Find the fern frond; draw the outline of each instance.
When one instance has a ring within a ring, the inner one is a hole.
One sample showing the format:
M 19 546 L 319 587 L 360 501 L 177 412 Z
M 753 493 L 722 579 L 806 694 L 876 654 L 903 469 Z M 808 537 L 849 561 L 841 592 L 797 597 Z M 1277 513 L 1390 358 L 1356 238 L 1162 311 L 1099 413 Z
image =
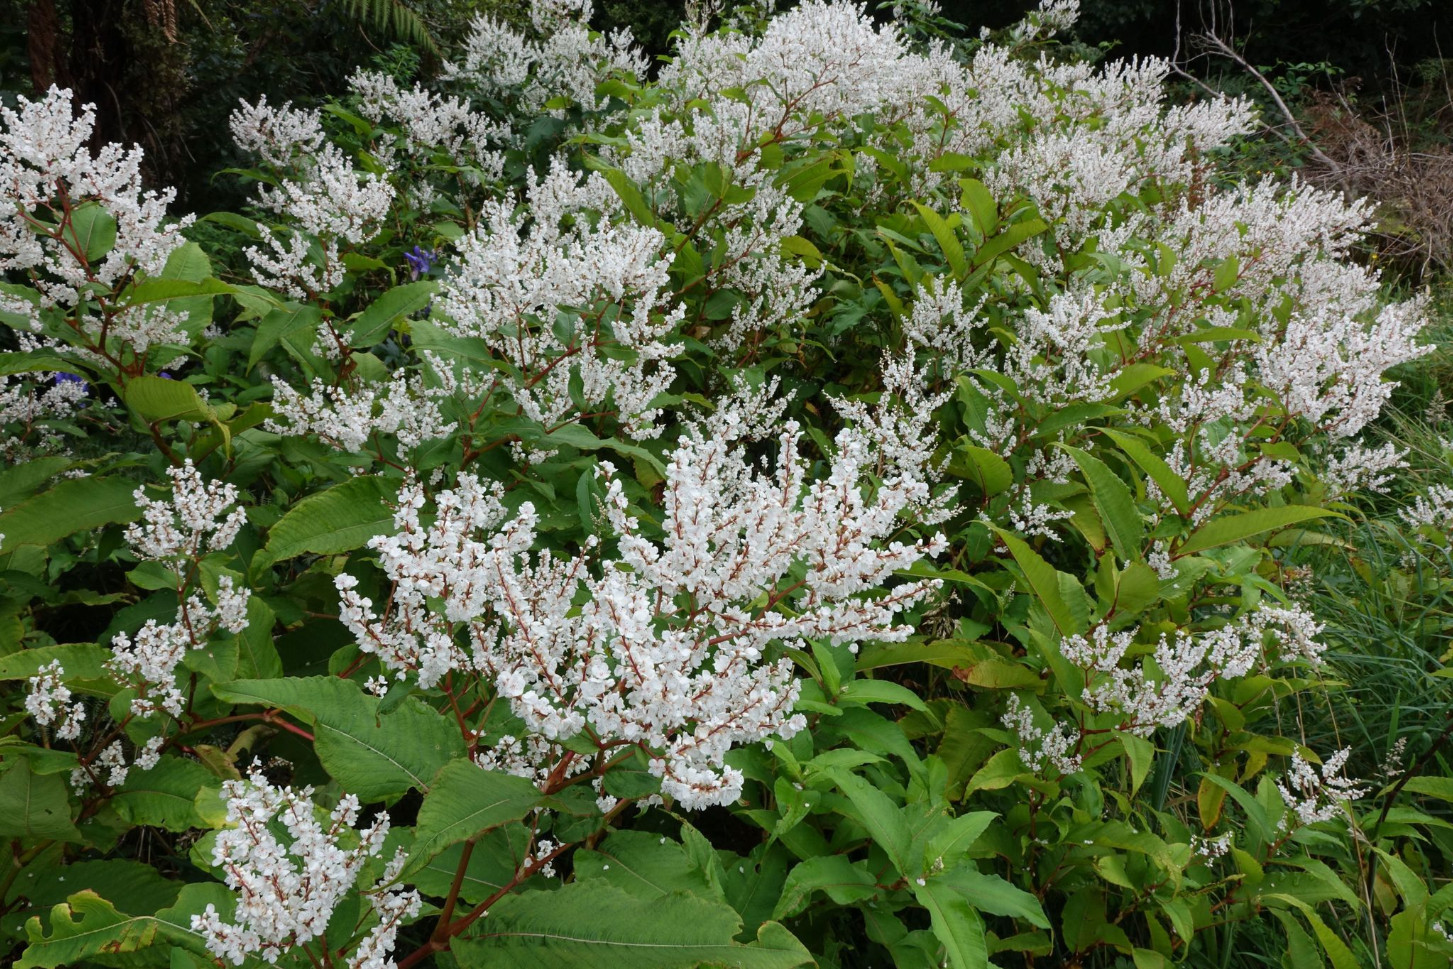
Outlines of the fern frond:
M 401 0 L 344 0 L 343 9 L 358 21 L 379 31 L 396 40 L 421 46 L 436 55 L 440 52 L 425 20 Z

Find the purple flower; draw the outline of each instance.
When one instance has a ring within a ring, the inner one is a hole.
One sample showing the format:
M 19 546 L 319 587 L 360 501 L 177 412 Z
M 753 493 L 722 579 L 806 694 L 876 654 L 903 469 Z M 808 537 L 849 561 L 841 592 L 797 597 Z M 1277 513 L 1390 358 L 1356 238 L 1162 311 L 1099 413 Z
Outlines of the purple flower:
M 422 275 L 426 274 L 430 271 L 437 260 L 437 253 L 433 250 L 426 250 L 416 245 L 412 250 L 404 253 L 404 257 L 409 267 L 411 280 L 416 280 Z
M 71 383 L 80 384 L 83 390 L 88 389 L 88 383 L 83 377 L 69 372 L 56 372 L 54 376 L 54 384 L 59 385 Z

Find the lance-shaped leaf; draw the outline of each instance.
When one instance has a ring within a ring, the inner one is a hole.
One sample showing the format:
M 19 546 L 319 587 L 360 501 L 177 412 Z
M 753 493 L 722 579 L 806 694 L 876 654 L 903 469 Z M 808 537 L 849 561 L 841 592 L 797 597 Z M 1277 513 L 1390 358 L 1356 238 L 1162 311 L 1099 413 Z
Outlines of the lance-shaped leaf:
M 405 875 L 426 865 L 428 861 L 452 845 L 475 838 L 488 831 L 524 817 L 540 800 L 542 795 L 532 782 L 522 777 L 482 769 L 467 758 L 452 761 L 440 770 L 432 782 L 419 810 L 414 843 Z
M 366 802 L 394 797 L 413 787 L 427 793 L 434 778 L 448 762 L 467 755 L 457 727 L 449 719 L 418 700 L 405 703 L 393 713 L 380 713 L 378 699 L 364 693 L 357 683 L 336 677 L 318 676 L 268 680 L 240 680 L 211 688 L 216 696 L 225 702 L 282 708 L 315 728 L 315 749 L 324 769 L 347 790 Z
M 1092 500 L 1110 538 L 1121 558 L 1127 561 L 1134 561 L 1139 558 L 1145 541 L 1144 523 L 1128 487 L 1099 459 L 1077 448 L 1064 446 L 1065 450 L 1080 468 L 1089 487 Z
M 62 481 L 52 488 L 4 511 L 0 516 L 1 553 L 11 551 L 22 545 L 50 546 L 76 533 L 110 524 L 134 521 L 142 515 L 133 498 L 136 482 L 117 477 L 88 477 Z
M 762 924 L 755 942 L 745 945 L 734 941 L 741 928 L 740 916 L 726 903 L 677 892 L 653 898 L 639 897 L 598 879 L 585 880 L 551 891 L 529 891 L 501 899 L 480 922 L 472 938 L 458 940 L 452 948 L 461 965 L 511 969 L 690 969 L 704 964 L 746 969 L 790 969 L 813 962 L 810 952 L 789 932 L 775 921 Z
M 1242 541 L 1261 534 L 1313 519 L 1338 515 L 1335 511 L 1317 507 L 1297 505 L 1256 509 L 1239 514 L 1215 519 L 1193 533 L 1176 551 L 1177 558 L 1213 548 Z
M 386 533 L 392 528 L 393 512 L 386 502 L 397 497 L 397 486 L 378 477 L 366 476 L 352 479 L 321 492 L 310 495 L 297 503 L 269 530 L 268 542 L 261 555 L 261 564 L 269 564 L 307 553 L 334 554 L 359 548 L 374 536 Z

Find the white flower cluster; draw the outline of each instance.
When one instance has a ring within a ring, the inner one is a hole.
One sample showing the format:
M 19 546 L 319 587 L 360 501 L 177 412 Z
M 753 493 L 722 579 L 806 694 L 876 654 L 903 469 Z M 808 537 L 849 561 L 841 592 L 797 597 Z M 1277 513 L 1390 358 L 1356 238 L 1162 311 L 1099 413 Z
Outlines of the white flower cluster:
M 1014 694 L 1010 694 L 1001 722 L 1017 736 L 1019 756 L 1024 765 L 1038 774 L 1050 769 L 1061 775 L 1075 774 L 1082 769 L 1082 758 L 1075 752 L 1080 740 L 1080 734 L 1074 726 L 1056 722 L 1048 731 L 1036 726 L 1033 711 Z
M 579 381 L 581 399 L 596 405 L 610 401 L 627 432 L 638 438 L 658 435 L 652 401 L 668 387 L 675 372 L 666 359 L 673 351 L 667 340 L 683 318 L 684 308 L 671 305 L 670 254 L 663 254 L 664 236 L 627 220 L 611 187 L 594 173 L 583 181 L 559 163 L 545 177 L 529 176 L 526 214 L 517 214 L 514 199 L 486 203 L 479 228 L 459 242 L 460 257 L 437 304 L 447 327 L 459 335 L 482 338 L 512 368 L 505 385 L 526 416 L 553 429 L 577 409 L 571 393 L 571 381 Z M 618 359 L 625 350 L 631 359 Z
M 186 342 L 173 317 L 145 310 L 97 312 L 97 295 L 113 293 L 139 273 L 160 273 L 171 253 L 184 242 L 180 231 L 192 220 L 168 221 L 166 209 L 176 192 L 152 192 L 141 189 L 141 149 L 109 144 L 94 155 L 88 146 L 95 123 L 94 105 L 84 105 L 77 115 L 70 91 L 51 87 L 42 100 L 18 99 L 18 110 L 0 106 L 0 272 L 28 274 L 37 297 L 35 302 L 10 293 L 0 293 L 0 308 L 29 320 L 32 330 L 41 331 L 44 310 L 60 307 L 86 349 L 119 357 L 133 340 L 138 355 L 153 343 Z M 76 242 L 82 220 L 115 220 L 115 240 L 107 253 L 88 253 Z
M 1225 856 L 1232 846 L 1232 836 L 1229 832 L 1214 838 L 1205 838 L 1193 835 L 1191 841 L 1192 848 L 1196 855 L 1208 862 Z
M 1399 510 L 1398 515 L 1409 527 L 1415 529 L 1428 526 L 1444 530 L 1453 530 L 1453 485 L 1435 484 L 1428 488 L 1426 496 L 1420 495 L 1415 497 L 1412 505 Z
M 305 396 L 277 377 L 273 378 L 275 416 L 264 424 L 272 432 L 289 435 L 312 434 L 341 450 L 351 452 L 361 450 L 375 433 L 394 435 L 403 448 L 411 448 L 425 441 L 448 437 L 458 425 L 443 419 L 438 402 L 446 394 L 439 389 L 427 388 L 419 377 L 398 370 L 385 385 L 365 384 L 352 388 L 328 386 L 320 379 L 314 379 L 310 394 Z
M 1262 606 L 1217 629 L 1197 634 L 1178 629 L 1172 638 L 1162 634 L 1150 655 L 1154 666 L 1144 661 L 1128 669 L 1121 667 L 1138 636 L 1138 629 L 1112 633 L 1107 625 L 1096 625 L 1088 638 L 1077 634 L 1064 638 L 1060 648 L 1064 657 L 1087 672 L 1084 702 L 1096 713 L 1118 713 L 1125 718 L 1119 729 L 1148 737 L 1159 727 L 1172 727 L 1193 716 L 1205 700 L 1213 683 L 1219 679 L 1234 679 L 1247 675 L 1264 655 L 1268 634 L 1276 640 L 1280 648 L 1279 659 L 1286 663 L 1300 658 L 1317 664 L 1324 647 L 1313 638 L 1323 629 L 1308 612 L 1299 607 Z
M 457 97 L 445 97 L 416 85 L 405 88 L 389 75 L 360 69 L 349 80 L 349 86 L 357 97 L 359 114 L 375 124 L 399 126 L 403 137 L 386 134 L 377 137 L 374 152 L 384 163 L 395 167 L 404 157 L 421 166 L 434 163 L 436 153 L 442 151 L 461 167 L 467 183 L 476 186 L 484 179 L 498 178 L 503 174 L 504 155 L 493 146 L 507 144 L 512 136 L 508 127 L 471 108 L 467 102 Z M 415 203 L 427 201 L 417 193 L 430 191 L 426 180 L 416 179 L 408 188 L 415 196 Z
M 158 736 L 150 739 L 134 751 L 134 760 L 128 764 L 123 743 L 119 740 L 113 741 L 97 754 L 91 762 L 82 761 L 83 765 L 73 770 L 70 775 L 71 788 L 78 794 L 84 794 L 98 779 L 113 789 L 125 783 L 132 769 L 149 771 L 160 762 L 161 751 L 165 742 L 163 737 Z
M 356 830 L 360 802 L 352 795 L 345 795 L 322 823 L 310 788 L 273 787 L 262 774 L 254 773 L 246 780 L 223 782 L 229 827 L 219 832 L 211 858 L 237 896 L 233 922 L 224 921 L 213 905 L 191 919 L 191 930 L 202 935 L 209 951 L 219 959 L 242 965 L 250 955 L 271 962 L 322 935 L 337 906 L 355 886 L 367 862 L 381 853 L 390 826 L 387 815 L 380 815 L 366 830 Z M 417 892 L 386 889 L 401 871 L 404 858 L 396 857 L 372 891 L 372 905 L 380 921 L 359 943 L 348 963 L 351 969 L 385 969 L 394 965 L 389 956 L 400 922 L 417 914 L 422 904 Z M 286 840 L 276 833 L 279 827 L 287 832 Z
M 1344 748 L 1326 759 L 1319 772 L 1306 762 L 1299 753 L 1293 753 L 1289 771 L 1276 785 L 1289 812 L 1283 819 L 1283 827 L 1289 829 L 1296 826 L 1293 817 L 1302 825 L 1309 825 L 1329 820 L 1337 815 L 1347 803 L 1365 796 L 1370 792 L 1368 788 L 1358 786 L 1360 781 L 1343 777 L 1343 771 L 1350 754 L 1350 748 Z
M 208 552 L 224 549 L 232 543 L 246 520 L 244 509 L 234 507 L 238 497 L 236 486 L 220 481 L 205 482 L 189 458 L 182 465 L 167 469 L 172 483 L 172 494 L 169 500 L 148 499 L 143 488 L 135 489 L 134 499 L 143 512 L 143 521 L 127 526 L 125 537 L 137 558 L 178 564 L 178 560 L 196 560 Z
M 237 635 L 247 627 L 247 606 L 251 591 L 235 588 L 231 576 L 219 577 L 216 608 L 210 608 L 199 594 L 194 592 L 181 603 L 177 621 L 162 625 L 150 618 L 134 636 L 118 632 L 112 639 L 113 655 L 106 666 L 137 691 L 129 706 L 134 716 L 150 716 L 159 709 L 175 717 L 180 716 L 184 708 L 184 698 L 176 684 L 176 669 L 188 651 L 204 647 L 219 628 Z
M 951 390 L 932 396 L 926 391 L 924 376 L 915 366 L 912 355 L 898 356 L 885 354 L 882 368 L 883 398 L 877 407 L 871 407 L 861 401 L 832 398 L 834 408 L 874 444 L 882 458 L 881 472 L 887 480 L 935 481 L 948 459 L 935 460 L 936 431 L 935 412 L 952 397 Z M 920 520 L 932 525 L 945 520 L 956 511 L 953 504 L 954 490 L 934 497 L 918 509 Z
M 280 169 L 278 184 L 259 188 L 258 204 L 285 218 L 286 226 L 263 234 L 264 247 L 250 246 L 245 250 L 259 281 L 301 299 L 334 289 L 346 275 L 339 244 L 354 246 L 374 238 L 388 214 L 395 194 L 387 175 L 357 170 L 340 148 L 326 140 L 319 114 L 290 108 L 269 108 L 264 97 L 255 106 L 244 103 L 230 118 L 236 144 Z
M 27 711 L 40 726 L 55 726 L 55 737 L 64 740 L 73 740 L 78 738 L 86 717 L 85 705 L 78 701 L 72 703 L 72 693 L 64 682 L 65 670 L 58 660 L 42 665 L 35 676 L 29 678 L 25 707 Z
M 622 483 L 604 463 L 605 519 L 619 544 L 616 557 L 606 556 L 594 540 L 573 557 L 532 551 L 538 518 L 531 504 L 507 512 L 499 489 L 462 474 L 455 489 L 436 494 L 437 516 L 426 526 L 419 515 L 426 501 L 418 485 L 403 490 L 395 520 L 400 533 L 371 541 L 393 586 L 388 611 L 380 617 L 349 575 L 338 577 L 342 618 L 361 646 L 401 677 L 413 673 L 427 687 L 454 669 L 485 675 L 533 735 L 554 744 L 588 731 L 603 750 L 626 743 L 643 747 L 665 793 L 689 809 L 732 802 L 743 778 L 721 762 L 730 747 L 774 735 L 790 735 L 804 725 L 791 711 L 798 691 L 789 660 L 766 661 L 773 644 L 818 638 L 853 647 L 863 639 L 902 640 L 912 629 L 894 621 L 935 587 L 931 582 L 908 583 L 870 598 L 897 571 L 944 547 L 942 537 L 915 543 L 889 542 L 903 513 L 928 499 L 928 484 L 901 476 L 868 491 L 867 476 L 881 456 L 863 433 L 851 428 L 839 433 L 826 480 L 808 481 L 796 425 L 789 421 L 778 437 L 776 470 L 756 469 L 726 430 L 754 422 L 722 418 L 684 438 L 668 460 L 661 542 L 647 538 L 629 512 Z
M 512 104 L 523 118 L 539 114 L 552 99 L 566 97 L 590 110 L 598 107 L 596 85 L 610 76 L 638 81 L 644 78 L 649 65 L 643 53 L 635 47 L 629 29 L 593 37 L 588 25 L 594 7 L 590 0 L 530 0 L 530 10 L 534 37 L 526 35 L 508 24 L 484 14 L 475 19 L 460 62 L 446 62 L 442 74 L 446 79 L 461 82 L 482 96 Z
M 0 455 L 13 460 L 21 459 L 26 453 L 27 439 L 36 429 L 36 422 L 52 419 L 64 420 L 73 416 L 86 396 L 87 388 L 83 380 L 58 380 L 43 390 L 19 377 L 0 377 L 0 427 L 12 424 L 21 424 L 17 434 L 7 437 L 0 436 Z M 61 445 L 62 439 L 57 435 L 42 433 L 37 440 L 28 445 L 33 449 L 48 450 Z
M 291 108 L 291 101 L 278 108 L 268 106 L 265 94 L 254 105 L 239 99 L 240 107 L 230 115 L 229 124 L 235 142 L 242 150 L 259 156 L 269 165 L 285 169 L 297 163 L 304 163 L 318 152 L 327 140 L 318 112 Z
M 196 590 L 180 600 L 177 620 L 164 625 L 151 618 L 133 637 L 123 632 L 114 636 L 108 667 L 137 691 L 130 708 L 134 716 L 149 716 L 160 710 L 180 717 L 185 701 L 176 684 L 175 670 L 189 650 L 202 647 L 219 628 L 235 634 L 246 629 L 250 590 L 236 587 L 232 577 L 224 574 L 217 578 L 216 605 L 212 608 Z M 177 577 L 179 598 L 183 590 L 181 571 L 208 553 L 229 547 L 246 521 L 243 509 L 233 507 L 239 494 L 233 484 L 204 481 L 189 459 L 183 465 L 169 469 L 174 492 L 168 500 L 149 499 L 140 487 L 133 495 L 143 511 L 143 521 L 128 526 L 125 534 L 134 556 L 170 565 Z

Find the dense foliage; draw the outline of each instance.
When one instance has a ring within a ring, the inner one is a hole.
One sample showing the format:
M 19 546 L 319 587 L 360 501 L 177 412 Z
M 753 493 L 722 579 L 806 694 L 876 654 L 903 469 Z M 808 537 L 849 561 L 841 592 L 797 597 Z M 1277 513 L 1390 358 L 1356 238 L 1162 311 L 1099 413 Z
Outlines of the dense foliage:
M 1340 687 L 1297 555 L 1340 547 L 1340 522 L 1416 459 L 1375 433 L 1398 368 L 1425 356 L 1426 299 L 1397 300 L 1349 253 L 1370 222 L 1366 206 L 1297 182 L 1234 180 L 1222 162 L 1255 114 L 1244 100 L 1167 104 L 1162 61 L 1086 65 L 1055 54 L 1077 5 L 1053 0 L 1003 33 L 947 45 L 927 8 L 885 25 L 844 3 L 741 9 L 714 31 L 688 26 L 655 76 L 628 34 L 591 32 L 589 0 L 535 0 L 527 24 L 481 17 L 431 88 L 365 69 L 323 110 L 244 102 L 229 119 L 254 199 L 248 212 L 178 217 L 140 180 L 140 151 L 89 145 L 94 113 L 61 88 L 0 113 L 0 449 L 0 679 L 5 685 L 0 834 L 10 845 L 0 926 L 20 965 L 791 966 L 1227 965 L 1248 939 L 1290 966 L 1446 966 L 1451 782 L 1434 768 L 1442 739 L 1370 749 L 1306 731 L 1306 715 Z M 1402 569 L 1446 585 L 1453 490 L 1432 481 L 1403 508 Z

